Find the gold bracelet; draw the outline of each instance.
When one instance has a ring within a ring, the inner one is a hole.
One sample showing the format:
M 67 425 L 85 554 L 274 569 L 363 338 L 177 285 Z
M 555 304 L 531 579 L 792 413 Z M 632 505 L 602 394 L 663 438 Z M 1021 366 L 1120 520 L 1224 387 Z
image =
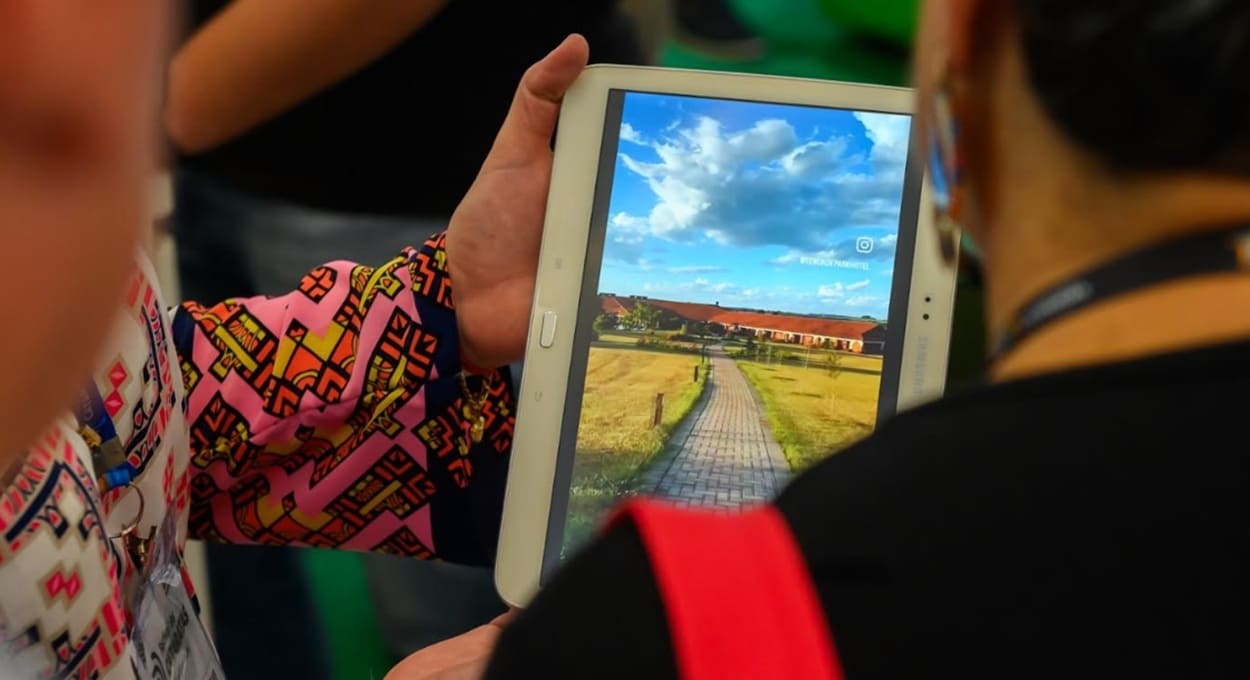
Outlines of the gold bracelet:
M 468 437 L 461 439 L 459 447 L 461 455 L 467 455 L 470 447 L 470 439 L 473 444 L 481 443 L 485 433 L 485 417 L 483 411 L 491 390 L 491 378 L 487 376 L 480 376 L 483 382 L 480 391 L 475 395 L 469 386 L 465 371 L 463 371 L 458 373 L 458 377 L 464 401 L 462 412 L 469 424 L 468 431 Z

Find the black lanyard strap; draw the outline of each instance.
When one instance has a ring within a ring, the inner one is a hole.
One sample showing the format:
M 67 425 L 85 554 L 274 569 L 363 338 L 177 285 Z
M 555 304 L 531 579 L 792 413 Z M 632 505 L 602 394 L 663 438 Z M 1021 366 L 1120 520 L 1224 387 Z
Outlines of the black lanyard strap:
M 1008 327 L 999 334 L 990 354 L 991 363 L 1000 359 L 1041 328 L 1062 318 L 1112 298 L 1177 279 L 1206 275 L 1241 271 L 1250 272 L 1250 223 L 1198 233 L 1184 238 L 1146 247 L 1056 285 L 1032 300 L 1017 313 Z

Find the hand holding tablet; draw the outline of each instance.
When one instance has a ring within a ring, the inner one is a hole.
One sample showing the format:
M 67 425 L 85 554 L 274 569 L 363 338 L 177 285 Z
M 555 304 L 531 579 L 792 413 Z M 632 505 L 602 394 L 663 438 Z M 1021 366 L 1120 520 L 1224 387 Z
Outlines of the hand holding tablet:
M 484 367 L 502 366 L 519 359 L 524 351 L 541 231 L 551 169 L 551 136 L 559 116 L 561 96 L 585 66 L 589 50 L 584 38 L 574 36 L 525 72 L 508 116 L 474 184 L 454 213 L 447 234 L 448 264 L 455 286 L 456 309 L 463 355 L 469 363 Z
M 911 145 L 911 91 L 780 78 L 638 68 L 592 67 L 583 73 L 565 97 L 553 165 L 496 574 L 504 600 L 521 607 L 566 553 L 580 545 L 617 501 L 632 494 L 658 495 L 683 504 L 729 509 L 770 499 L 793 474 L 867 435 L 880 420 L 942 392 L 955 274 L 942 264 L 928 224 L 932 214 L 921 155 Z

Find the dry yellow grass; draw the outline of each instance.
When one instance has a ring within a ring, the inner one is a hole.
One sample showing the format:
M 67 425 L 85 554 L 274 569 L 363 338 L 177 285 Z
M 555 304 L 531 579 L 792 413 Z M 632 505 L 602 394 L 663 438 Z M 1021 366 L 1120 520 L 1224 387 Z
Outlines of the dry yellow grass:
M 590 352 L 579 430 L 578 451 L 647 455 L 657 453 L 664 440 L 663 433 L 652 429 L 653 409 L 656 393 L 663 393 L 665 405 L 664 424 L 672 426 L 688 411 L 699 391 L 693 380 L 693 368 L 700 363 L 697 356 L 668 353 L 594 347 Z
M 690 411 L 701 392 L 703 381 L 693 382 L 694 367 L 700 363 L 697 356 L 671 353 L 601 347 L 593 347 L 590 352 L 569 503 L 565 546 L 579 546 L 595 529 L 606 513 L 629 488 L 634 476 L 660 452 L 673 429 Z M 663 393 L 665 406 L 662 427 L 652 428 L 654 403 L 656 393 Z
M 876 423 L 877 399 L 881 383 L 881 358 L 859 356 L 844 358 L 843 366 L 879 371 L 875 373 L 844 371 L 836 378 L 813 360 L 811 367 L 771 365 L 739 360 L 739 365 L 763 401 L 773 433 L 784 449 L 787 458 L 794 470 L 802 470 L 869 435 Z

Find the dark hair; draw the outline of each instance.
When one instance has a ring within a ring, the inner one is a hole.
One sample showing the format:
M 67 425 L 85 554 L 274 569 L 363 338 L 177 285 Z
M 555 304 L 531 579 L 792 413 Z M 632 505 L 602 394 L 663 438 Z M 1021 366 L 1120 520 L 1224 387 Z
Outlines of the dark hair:
M 1035 90 L 1048 113 L 1068 135 L 1117 170 L 1129 172 L 1183 170 L 1200 170 L 1250 175 L 1250 0 L 1014 0 L 1022 33 L 1022 43 Z

